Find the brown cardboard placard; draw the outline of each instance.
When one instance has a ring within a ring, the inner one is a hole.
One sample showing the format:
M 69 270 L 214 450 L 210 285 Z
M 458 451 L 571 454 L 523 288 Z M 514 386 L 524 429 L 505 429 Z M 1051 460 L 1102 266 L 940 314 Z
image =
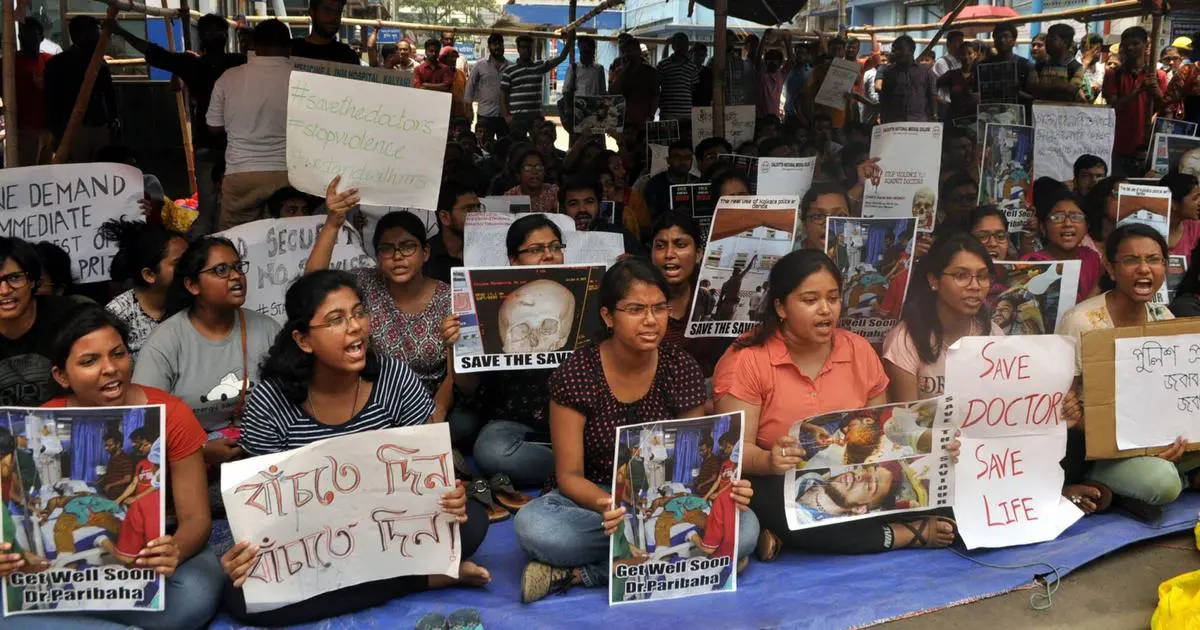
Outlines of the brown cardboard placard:
M 1083 399 L 1085 423 L 1086 460 L 1117 459 L 1156 454 L 1166 448 L 1141 448 L 1118 450 L 1116 443 L 1116 407 L 1115 340 L 1120 338 L 1157 337 L 1200 333 L 1200 318 L 1183 318 L 1165 321 L 1150 322 L 1140 326 L 1089 331 L 1082 336 L 1081 360 L 1083 376 Z M 1187 451 L 1200 451 L 1200 443 L 1192 443 L 1187 446 Z

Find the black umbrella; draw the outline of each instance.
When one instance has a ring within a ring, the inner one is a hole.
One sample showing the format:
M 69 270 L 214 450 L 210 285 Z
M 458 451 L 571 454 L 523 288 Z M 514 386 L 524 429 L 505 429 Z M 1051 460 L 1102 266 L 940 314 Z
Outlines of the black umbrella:
M 800 12 L 808 0 L 728 0 L 729 16 L 765 25 L 773 25 L 790 22 L 794 16 Z M 713 10 L 715 0 L 696 0 L 697 3 Z

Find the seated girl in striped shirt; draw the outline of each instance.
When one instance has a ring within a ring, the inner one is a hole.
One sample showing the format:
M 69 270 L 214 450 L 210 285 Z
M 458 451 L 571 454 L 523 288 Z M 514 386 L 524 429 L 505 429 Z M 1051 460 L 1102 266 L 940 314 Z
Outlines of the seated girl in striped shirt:
M 426 423 L 435 406 L 414 372 L 399 359 L 368 352 L 369 319 L 351 273 L 329 270 L 304 275 L 286 292 L 285 305 L 288 319 L 260 368 L 262 380 L 249 397 L 243 421 L 240 445 L 251 456 L 290 450 L 328 438 L 380 429 Z M 408 576 L 366 583 L 333 591 L 287 607 L 258 614 L 248 614 L 240 589 L 258 549 L 243 540 L 224 555 L 221 562 L 233 583 L 227 583 L 225 600 L 229 614 L 248 625 L 287 625 L 305 623 L 379 605 L 397 596 L 455 584 L 482 586 L 491 580 L 488 570 L 464 559 L 458 580 L 445 576 Z M 471 557 L 486 535 L 488 520 L 481 504 L 467 502 L 462 484 L 443 496 L 445 512 L 458 516 L 464 557 Z

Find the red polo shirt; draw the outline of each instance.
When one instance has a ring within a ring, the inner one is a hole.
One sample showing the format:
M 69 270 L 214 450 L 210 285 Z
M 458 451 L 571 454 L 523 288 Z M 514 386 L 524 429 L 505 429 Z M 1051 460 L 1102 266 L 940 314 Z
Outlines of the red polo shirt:
M 1134 154 L 1138 148 L 1147 145 L 1149 141 L 1148 130 L 1151 115 L 1155 112 L 1152 92 L 1142 91 L 1134 98 L 1115 111 L 1116 123 L 1113 151 L 1113 156 L 1129 156 Z M 1142 73 L 1133 74 L 1120 68 L 1106 70 L 1102 89 L 1107 101 L 1112 102 L 1135 91 L 1141 81 Z M 1156 69 L 1158 83 L 1163 93 L 1166 93 L 1168 84 L 1165 72 Z

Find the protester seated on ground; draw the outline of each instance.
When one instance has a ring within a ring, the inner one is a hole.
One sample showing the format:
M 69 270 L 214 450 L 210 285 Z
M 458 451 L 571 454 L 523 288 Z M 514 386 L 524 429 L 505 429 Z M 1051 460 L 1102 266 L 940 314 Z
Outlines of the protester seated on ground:
M 760 560 L 773 561 L 781 547 L 824 553 L 870 553 L 908 547 L 945 547 L 954 540 L 954 522 L 939 515 L 904 518 L 874 518 L 794 532 L 788 529 L 785 502 L 781 501 L 785 473 L 804 462 L 804 452 L 788 433 L 793 423 L 828 412 L 886 404 L 889 379 L 875 351 L 863 337 L 838 327 L 842 301 L 840 273 L 832 260 L 819 251 L 799 250 L 782 257 L 771 270 L 763 323 L 756 331 L 737 340 L 718 365 L 713 380 L 716 413 L 743 412 L 745 436 L 741 463 L 755 490 L 751 505 L 761 524 L 758 546 Z M 871 497 L 868 502 L 877 506 L 882 497 Z
M 558 201 L 558 187 L 556 183 L 550 183 L 546 177 L 547 170 L 544 159 L 538 149 L 532 145 L 522 145 L 514 148 L 509 162 L 512 172 L 518 177 L 518 184 L 503 193 L 508 196 L 521 195 L 531 197 L 531 212 L 554 213 L 559 212 Z
M 1152 301 L 1165 281 L 1168 251 L 1165 239 L 1155 228 L 1140 224 L 1127 224 L 1115 229 L 1105 242 L 1105 268 L 1113 282 L 1114 288 L 1081 302 L 1064 314 L 1057 324 L 1056 334 L 1075 337 L 1080 343 L 1085 333 L 1095 330 L 1139 326 L 1148 322 L 1174 319 L 1166 306 Z M 1184 488 L 1193 487 L 1196 469 L 1200 467 L 1200 453 L 1185 453 L 1188 443 L 1182 436 L 1156 455 L 1090 462 L 1083 461 L 1085 449 L 1082 430 L 1068 431 L 1068 450 L 1063 462 L 1068 484 L 1077 483 L 1082 479 L 1107 486 L 1121 503 L 1135 514 L 1152 520 L 1158 512 L 1154 507 L 1165 505 L 1175 500 Z M 1077 414 L 1083 403 L 1079 377 L 1074 387 L 1079 401 L 1074 404 Z M 1081 349 L 1077 345 L 1077 374 L 1081 367 L 1079 360 Z M 1184 475 L 1190 480 L 1184 484 Z
M 1168 242 L 1170 254 L 1189 258 L 1200 242 L 1200 188 L 1200 183 L 1194 175 L 1176 172 L 1163 177 L 1157 184 L 1170 189 L 1172 198 L 1170 210 L 1170 228 Z
M 963 225 L 966 230 L 978 240 L 988 252 L 994 262 L 1008 260 L 1010 246 L 1009 225 L 1005 214 L 994 206 L 986 205 L 974 208 L 969 212 Z
M 478 193 L 485 193 L 489 185 L 489 180 L 486 174 L 475 162 L 472 156 L 468 154 L 460 142 L 449 142 L 446 146 L 443 164 L 443 183 L 452 180 L 464 184 L 470 189 Z M 463 137 L 474 137 L 469 134 Z
M 1170 309 L 1175 317 L 1200 317 L 1200 247 L 1196 247 L 1192 252 L 1188 265 L 1187 271 L 1176 289 L 1175 296 L 1170 305 Z
M 689 140 L 678 140 L 671 143 L 668 148 L 667 159 L 667 169 L 649 178 L 644 189 L 644 197 L 651 212 L 652 218 L 656 218 L 669 211 L 671 202 L 670 186 L 694 183 L 699 182 L 698 178 L 690 173 L 693 166 L 693 151 Z
M 960 223 L 965 219 L 967 214 L 977 205 L 979 185 L 974 178 L 963 172 L 955 172 L 943 180 L 941 185 L 936 220 L 938 224 L 948 221 Z
M 718 200 L 722 197 L 733 196 L 751 196 L 750 184 L 746 177 L 731 168 L 727 167 L 722 169 L 717 169 L 711 182 L 711 188 L 714 198 Z
M 1083 240 L 1088 234 L 1087 216 L 1082 209 L 1083 201 L 1063 184 L 1048 177 L 1040 177 L 1034 183 L 1034 205 L 1036 220 L 1042 236 L 1043 249 L 1021 256 L 1022 261 L 1077 260 L 1081 261 L 1077 301 L 1080 302 L 1098 293 L 1102 269 L 1100 257 L 1095 251 L 1082 245 Z
M 52 375 L 65 394 L 49 400 L 43 407 L 118 407 L 140 405 L 165 405 L 167 479 L 171 504 L 167 511 L 172 517 L 166 528 L 172 534 L 153 538 L 140 547 L 138 541 L 128 540 L 124 529 L 111 548 L 118 560 L 139 568 L 152 568 L 165 578 L 165 608 L 162 612 L 132 611 L 57 615 L 39 621 L 49 627 L 77 620 L 97 625 L 111 623 L 157 630 L 195 629 L 206 627 L 216 612 L 222 579 L 218 558 L 208 547 L 211 524 L 202 450 L 206 436 L 189 407 L 183 401 L 160 390 L 130 383 L 134 363 L 127 347 L 127 334 L 122 322 L 102 307 L 93 304 L 78 307 L 65 316 L 62 328 L 55 333 L 51 355 Z M 156 508 L 150 523 L 156 523 L 159 517 Z M 131 527 L 129 536 L 136 538 Z
M 696 287 L 704 252 L 705 235 L 696 220 L 683 212 L 671 212 L 659 218 L 652 229 L 651 248 L 651 261 L 663 274 L 668 286 L 668 300 L 671 307 L 664 340 L 680 347 L 698 361 L 705 378 L 711 378 L 715 365 L 733 340 L 726 338 L 703 337 L 687 338 L 685 334 L 690 316 L 699 322 L 704 315 L 712 311 L 712 302 L 707 291 L 697 292 Z
M 1088 233 L 1083 245 L 1101 254 L 1099 247 L 1105 242 L 1109 233 L 1114 229 L 1117 218 L 1120 184 L 1125 183 L 1126 178 L 1118 176 L 1110 176 L 1100 181 L 1094 186 L 1085 199 L 1084 207 L 1088 223 Z
M 444 422 L 453 403 L 453 382 L 447 367 L 447 354 L 438 334 L 442 322 L 451 312 L 450 285 L 436 278 L 425 276 L 421 268 L 430 258 L 430 247 L 423 220 L 408 211 L 392 211 L 379 218 L 372 239 L 376 265 L 372 267 L 360 267 L 349 272 L 353 276 L 367 311 L 372 351 L 402 361 L 417 377 L 435 405 L 431 422 Z M 360 201 L 356 188 L 338 192 L 339 175 L 328 186 L 325 202 L 328 212 L 326 221 L 319 232 L 305 266 L 305 273 L 328 269 L 346 216 Z M 452 197 L 458 192 L 452 184 L 441 187 Z M 479 203 L 472 193 L 465 193 L 465 197 Z
M 0 236 L 0 383 L 4 383 L 5 404 L 15 406 L 37 406 L 49 400 L 56 390 L 50 371 L 51 345 L 55 334 L 61 327 L 64 315 L 76 304 L 72 299 L 53 295 L 38 295 L 38 290 L 44 279 L 42 266 L 35 246 L 23 240 Z
M 286 186 L 275 191 L 266 201 L 269 218 L 289 218 L 312 215 L 319 202 L 313 197 L 290 186 Z
M 857 182 L 858 166 L 871 159 L 869 143 L 848 143 L 839 154 L 838 165 L 840 169 L 836 181 L 845 188 L 853 187 Z
M 1099 181 L 1108 176 L 1108 170 L 1107 165 L 1103 159 L 1097 156 L 1089 154 L 1085 154 L 1077 158 L 1073 166 L 1073 178 L 1066 184 L 1069 189 L 1081 197 L 1086 198 Z
M 811 186 L 801 200 L 800 209 L 801 213 L 800 224 L 801 237 L 796 243 L 794 249 L 806 249 L 824 252 L 826 248 L 827 221 L 828 217 L 847 217 L 850 213 L 850 200 L 846 192 L 840 185 L 828 183 L 816 183 Z
M 973 235 L 953 233 L 935 240 L 927 254 L 919 258 L 913 271 L 900 323 L 888 333 L 884 340 L 882 356 L 889 380 L 889 397 L 892 402 L 907 402 L 941 396 L 944 392 L 946 350 L 961 337 L 1003 334 L 991 320 L 985 302 L 995 274 L 990 254 Z
M 414 372 L 402 360 L 369 351 L 370 319 L 353 275 L 343 271 L 320 270 L 303 276 L 286 292 L 287 323 L 274 340 L 260 367 L 261 380 L 247 402 L 240 445 L 250 456 L 285 452 L 330 438 L 430 422 L 435 406 Z M 482 506 L 468 501 L 462 481 L 442 495 L 443 512 L 456 516 L 462 541 L 462 558 L 457 579 L 446 575 L 408 576 L 369 582 L 334 590 L 285 607 L 259 613 L 248 613 L 242 589 L 259 549 L 248 540 L 239 541 L 220 560 L 230 579 L 224 591 L 225 610 L 241 623 L 251 625 L 288 625 L 312 622 L 380 605 L 400 596 L 451 585 L 484 586 L 491 580 L 488 570 L 467 560 L 476 551 L 487 533 L 488 521 Z
M 70 255 L 61 247 L 49 241 L 41 241 L 34 244 L 42 270 L 42 280 L 37 289 L 37 295 L 63 297 L 72 295 L 75 291 L 75 283 L 72 277 L 72 263 Z
M 726 139 L 719 137 L 708 137 L 703 140 L 695 147 L 694 154 L 701 179 L 707 181 L 712 179 L 714 169 L 718 166 L 720 155 L 733 153 L 733 147 Z
M 449 417 L 452 441 L 463 450 L 473 450 L 476 464 L 486 480 L 481 486 L 472 488 L 472 494 L 490 507 L 489 518 L 497 521 L 508 517 L 506 509 L 518 510 L 528 499 L 510 490 L 512 486 L 529 488 L 542 485 L 554 472 L 554 457 L 549 447 L 549 379 L 553 369 L 461 373 L 453 370 L 453 347 L 460 337 L 461 329 L 458 315 L 451 313 L 441 324 L 441 338 L 447 349 L 455 386 L 466 402 L 455 406 Z M 506 235 L 506 247 L 510 266 L 563 265 L 563 238 L 560 228 L 546 216 L 535 214 L 520 218 L 511 224 Z
M 797 151 L 794 145 L 794 140 L 782 135 L 775 135 L 764 138 L 760 141 L 758 147 L 760 157 L 779 158 L 793 158 L 797 156 Z
M 487 192 L 488 195 L 502 195 L 510 188 L 519 183 L 513 168 L 509 164 L 514 143 L 511 138 L 504 136 L 496 140 L 489 155 L 487 164 L 486 173 L 490 174 L 491 178 Z
M 214 465 L 239 458 L 242 454 L 234 421 L 240 415 L 249 391 L 258 381 L 258 362 L 266 353 L 280 326 L 274 319 L 243 307 L 250 284 L 247 277 L 249 263 L 242 261 L 234 244 L 223 237 L 207 236 L 192 242 L 178 260 L 167 302 L 167 317 L 150 335 L 142 347 L 133 374 L 133 382 L 165 391 L 181 399 L 192 408 L 209 438 L 204 448 L 205 462 Z
M 593 172 L 598 173 L 598 179 L 604 192 L 603 201 L 614 203 L 614 216 L 621 216 L 621 223 L 626 230 L 640 238 L 649 231 L 649 225 L 643 225 L 643 221 L 649 222 L 649 212 L 640 194 L 632 188 L 620 188 L 618 184 L 622 179 L 607 167 L 603 167 Z
M 576 230 L 582 232 L 591 231 L 618 234 L 622 236 L 624 254 L 644 257 L 647 253 L 645 246 L 621 224 L 613 223 L 615 216 L 610 216 L 606 219 L 601 216 L 603 192 L 599 179 L 590 174 L 581 174 L 569 178 L 560 185 L 558 191 L 558 203 L 562 213 L 568 216 L 575 222 Z
M 531 558 L 522 575 L 521 600 L 527 604 L 574 586 L 601 587 L 608 585 L 609 536 L 622 522 L 626 510 L 615 505 L 610 493 L 617 426 L 703 416 L 707 395 L 700 367 L 690 355 L 671 343 L 663 343 L 670 311 L 669 287 L 659 270 L 644 259 L 632 258 L 616 262 L 605 274 L 599 290 L 600 312 L 607 330 L 600 343 L 575 351 L 551 378 L 550 422 L 556 473 L 549 484 L 555 489 L 531 502 L 515 516 L 517 538 Z M 749 511 L 742 512 L 739 523 L 742 538 L 738 551 L 739 558 L 747 558 L 757 537 L 757 523 Z M 734 487 L 735 500 L 744 511 L 752 493 L 748 482 L 738 480 Z
M 554 146 L 557 139 L 557 130 L 553 123 L 548 123 L 544 125 L 536 125 L 536 132 L 533 137 L 534 145 L 541 155 L 546 166 L 546 181 L 556 184 L 560 182 L 563 174 L 564 161 L 566 154 Z
M 188 246 L 188 241 L 183 235 L 159 226 L 113 218 L 103 224 L 98 233 L 107 243 L 115 243 L 119 249 L 110 264 L 110 276 L 119 287 L 133 285 L 105 305 L 125 326 L 128 332 L 128 349 L 135 360 L 149 336 L 167 316 L 167 296 L 174 279 L 175 266 Z
M 942 149 L 941 170 L 939 177 L 941 182 L 956 174 L 965 175 L 974 179 L 978 174 L 979 163 L 976 154 L 976 141 L 968 130 L 951 124 L 944 126 L 942 141 Z
M 759 157 L 759 152 L 757 144 L 751 139 L 740 144 L 734 152 L 739 155 L 755 157 Z

